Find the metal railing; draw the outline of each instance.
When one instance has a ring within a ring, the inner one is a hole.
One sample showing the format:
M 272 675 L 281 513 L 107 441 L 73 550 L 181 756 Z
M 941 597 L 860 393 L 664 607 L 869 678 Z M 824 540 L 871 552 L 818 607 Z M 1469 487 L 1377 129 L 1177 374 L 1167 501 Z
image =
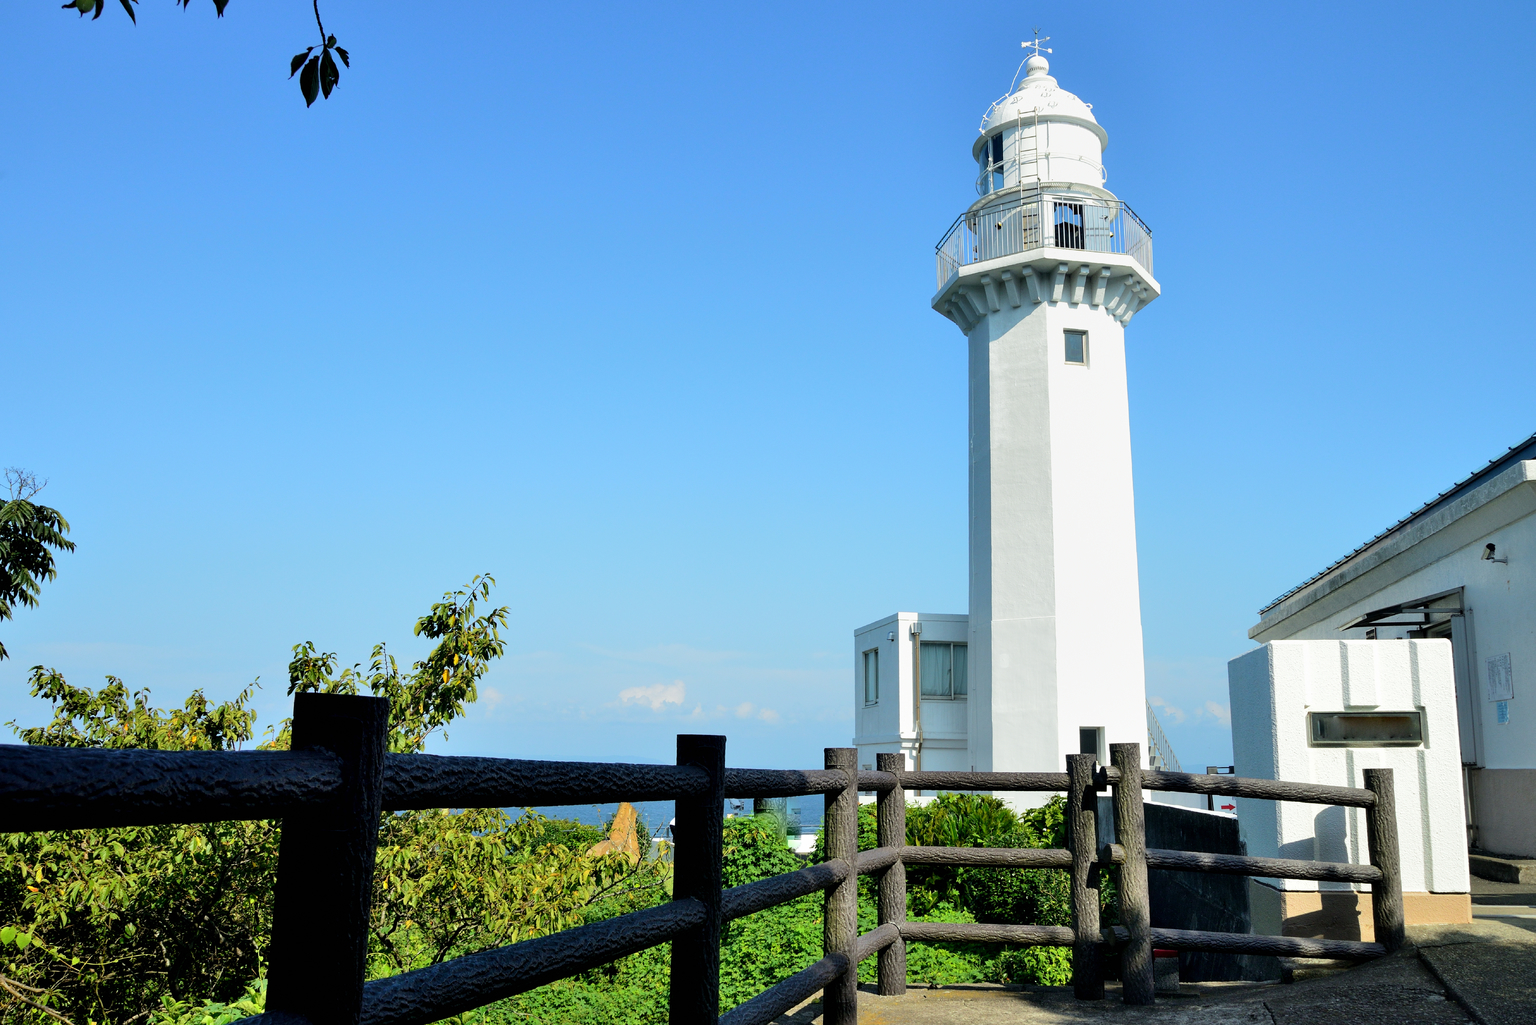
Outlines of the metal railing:
M 1153 272 L 1151 231 L 1126 203 L 1079 194 L 1030 189 L 1005 197 L 959 216 L 936 247 L 937 280 L 940 291 L 963 266 L 1047 247 L 1123 255 L 1136 259 L 1149 273 Z
M 169 752 L 0 746 L 0 813 L 11 832 L 282 817 L 266 1012 L 246 1025 L 426 1025 L 670 941 L 669 1021 L 693 1025 L 718 1016 L 720 937 L 723 923 L 819 891 L 824 894 L 824 958 L 719 1017 L 723 1025 L 762 1025 L 821 991 L 826 1025 L 857 1025 L 857 964 L 878 954 L 878 992 L 892 996 L 906 991 L 906 941 L 994 942 L 1071 947 L 1074 992 L 1081 999 L 1103 998 L 1106 954 L 1118 952 L 1125 1003 L 1153 1002 L 1152 948 L 1364 960 L 1386 954 L 1403 943 L 1403 913 L 1391 769 L 1366 769 L 1364 789 L 1143 770 L 1138 744 L 1112 744 L 1112 766 L 1099 766 L 1091 755 L 1068 755 L 1066 773 L 907 772 L 900 754 L 880 754 L 875 772 L 859 772 L 853 748 L 827 748 L 824 770 L 726 769 L 724 736 L 680 735 L 675 766 L 386 754 L 389 701 L 378 697 L 296 694 L 291 752 Z M 663 905 L 365 983 L 372 878 L 380 815 L 393 810 L 604 803 L 618 800 L 675 799 L 673 900 Z M 1377 943 L 1151 928 L 1148 868 L 1370 884 Z M 1145 849 L 1143 789 L 1351 806 L 1366 809 L 1370 865 L 1315 862 Z M 906 864 L 1060 868 L 1071 873 L 1072 926 L 918 923 L 906 921 Z M 939 848 L 906 845 L 906 792 L 921 790 L 1066 792 L 1067 849 Z M 723 808 L 727 797 L 785 797 L 819 793 L 825 796 L 825 863 L 726 890 L 721 889 Z M 860 936 L 857 926 L 857 876 L 878 872 L 878 927 Z M 858 851 L 857 794 L 877 791 L 878 848 Z M 1121 927 L 1100 928 L 1099 874 L 1117 872 Z M 1112 789 L 1116 843 L 1097 847 L 1097 791 Z

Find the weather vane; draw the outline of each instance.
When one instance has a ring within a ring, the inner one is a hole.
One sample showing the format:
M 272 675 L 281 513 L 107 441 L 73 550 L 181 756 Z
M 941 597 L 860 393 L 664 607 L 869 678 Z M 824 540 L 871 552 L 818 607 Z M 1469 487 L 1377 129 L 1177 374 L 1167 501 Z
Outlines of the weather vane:
M 1051 37 L 1041 37 L 1039 26 L 1034 27 L 1035 39 L 1031 42 L 1028 41 L 1021 43 L 1021 47 L 1026 49 L 1033 48 L 1037 57 L 1042 51 L 1045 53 L 1053 53 L 1052 49 L 1041 46 L 1042 44 L 1049 41 Z

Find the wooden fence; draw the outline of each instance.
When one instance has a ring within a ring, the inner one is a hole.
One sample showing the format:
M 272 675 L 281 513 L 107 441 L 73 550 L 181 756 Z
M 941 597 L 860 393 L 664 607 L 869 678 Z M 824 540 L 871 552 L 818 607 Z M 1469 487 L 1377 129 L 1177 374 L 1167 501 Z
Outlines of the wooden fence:
M 1066 773 L 906 772 L 901 755 L 880 755 L 875 772 L 858 772 L 854 748 L 829 748 L 821 771 L 726 769 L 724 736 L 679 735 L 676 766 L 386 754 L 389 702 L 362 696 L 300 694 L 295 697 L 292 748 L 289 752 L 171 752 L 0 746 L 0 810 L 7 832 L 273 818 L 282 820 L 265 1014 L 247 1022 L 323 1025 L 426 1025 L 664 943 L 671 942 L 670 1022 L 764 1024 L 821 990 L 826 1025 L 855 1025 L 858 962 L 877 954 L 880 994 L 905 992 L 907 941 L 966 941 L 1071 947 L 1074 991 L 1082 999 L 1103 999 L 1106 953 L 1117 951 L 1125 1003 L 1153 1002 L 1152 948 L 1364 960 L 1383 955 L 1403 942 L 1403 916 L 1391 769 L 1365 770 L 1365 789 L 1143 770 L 1138 745 L 1112 745 L 1112 765 L 1100 767 L 1091 755 L 1069 755 Z M 365 974 L 375 849 L 381 813 L 413 809 L 568 805 L 674 799 L 674 898 L 664 905 L 369 982 Z M 1370 884 L 1377 943 L 1150 928 L 1147 879 L 1149 868 Z M 1142 790 L 1174 791 L 1365 808 L 1370 865 L 1315 862 L 1145 849 Z M 907 922 L 906 864 L 1060 868 L 1071 872 L 1071 927 Z M 907 790 L 1065 792 L 1068 800 L 1067 849 L 933 848 L 905 844 Z M 723 923 L 819 891 L 824 897 L 824 958 L 722 1016 L 718 1015 L 719 942 Z M 825 795 L 825 862 L 725 891 L 720 887 L 724 799 L 815 795 Z M 878 873 L 878 928 L 860 936 L 857 926 L 857 878 Z M 858 792 L 877 792 L 878 849 L 857 850 Z M 1117 873 L 1121 926 L 1100 928 L 1098 873 Z M 1116 842 L 1098 847 L 1097 794 L 1112 790 Z

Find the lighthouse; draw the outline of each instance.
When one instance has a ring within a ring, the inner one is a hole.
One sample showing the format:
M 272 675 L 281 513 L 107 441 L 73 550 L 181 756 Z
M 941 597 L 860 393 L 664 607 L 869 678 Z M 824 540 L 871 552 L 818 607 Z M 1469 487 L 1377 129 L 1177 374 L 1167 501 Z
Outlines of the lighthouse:
M 976 198 L 937 244 L 933 309 L 953 322 L 966 338 L 969 391 L 969 611 L 965 614 L 898 613 L 855 630 L 855 743 L 871 768 L 878 752 L 905 752 L 908 766 L 926 770 L 1061 771 L 1066 753 L 1093 753 L 1105 762 L 1109 743 L 1146 743 L 1147 727 L 1125 357 L 1125 327 L 1161 291 L 1153 275 L 1151 232 L 1108 187 L 1103 155 L 1109 139 L 1088 103 L 1059 86 L 1037 41 L 1016 87 L 986 110 L 970 151 L 977 165 Z

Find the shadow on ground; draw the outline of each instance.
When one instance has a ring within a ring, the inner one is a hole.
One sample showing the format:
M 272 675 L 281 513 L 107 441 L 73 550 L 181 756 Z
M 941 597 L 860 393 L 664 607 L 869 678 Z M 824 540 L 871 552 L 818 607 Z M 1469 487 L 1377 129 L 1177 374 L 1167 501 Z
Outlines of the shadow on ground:
M 879 997 L 869 988 L 860 988 L 859 1025 L 1033 1025 L 1109 1021 L 1155 1021 L 1169 1025 L 1353 1025 L 1529 1025 L 1536 1022 L 1536 934 L 1503 923 L 1482 921 L 1468 926 L 1410 927 L 1410 946 L 1392 956 L 1350 969 L 1300 968 L 1293 983 L 1197 983 L 1184 986 L 1179 996 L 1161 997 L 1153 1007 L 1127 1007 L 1121 1003 L 1118 985 L 1109 984 L 1104 1002 L 1077 1002 L 1068 988 L 979 985 L 910 990 L 902 997 Z M 777 1019 L 776 1025 L 822 1025 L 820 1004 L 813 1002 Z

